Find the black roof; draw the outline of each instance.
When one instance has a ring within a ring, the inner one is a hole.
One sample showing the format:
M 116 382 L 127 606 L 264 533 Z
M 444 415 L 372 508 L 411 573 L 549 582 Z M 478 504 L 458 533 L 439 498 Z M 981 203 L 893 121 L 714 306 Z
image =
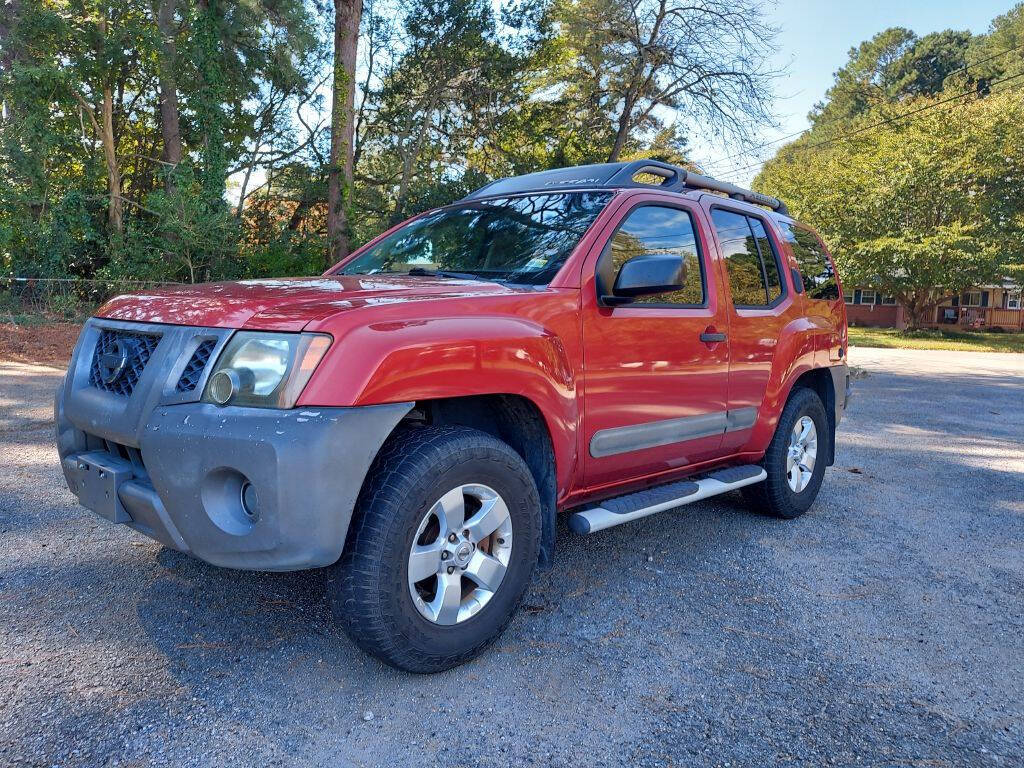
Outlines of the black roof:
M 637 160 L 633 161 L 568 167 L 496 180 L 476 190 L 464 199 L 470 200 L 478 198 L 550 190 L 641 187 L 677 192 L 700 189 L 723 193 L 732 198 L 767 207 L 784 215 L 789 215 L 784 202 L 772 197 L 656 160 Z M 633 180 L 639 174 L 659 176 L 664 180 L 658 185 Z

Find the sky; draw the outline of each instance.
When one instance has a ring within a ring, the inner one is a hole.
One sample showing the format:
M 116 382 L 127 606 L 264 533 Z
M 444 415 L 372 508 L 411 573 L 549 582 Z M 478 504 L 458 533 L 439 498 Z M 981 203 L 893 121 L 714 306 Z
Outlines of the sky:
M 787 72 L 777 83 L 776 111 L 781 130 L 762 129 L 756 143 L 768 142 L 784 135 L 800 131 L 807 127 L 806 115 L 814 103 L 822 99 L 832 82 L 834 72 L 846 62 L 849 49 L 889 27 L 900 26 L 911 29 L 920 36 L 945 29 L 967 29 L 974 33 L 986 32 L 992 19 L 1013 7 L 1014 1 L 992 2 L 988 0 L 908 0 L 904 2 L 877 0 L 829 0 L 823 3 L 807 0 L 779 0 L 770 15 L 771 24 L 782 28 L 776 44 L 778 52 L 773 63 L 776 68 L 787 67 Z M 696 139 L 692 144 L 696 159 L 709 164 L 707 169 L 710 174 L 745 186 L 751 182 L 760 167 L 740 168 L 759 160 L 764 160 L 772 155 L 778 143 L 759 151 L 756 157 L 722 159 L 735 151 Z

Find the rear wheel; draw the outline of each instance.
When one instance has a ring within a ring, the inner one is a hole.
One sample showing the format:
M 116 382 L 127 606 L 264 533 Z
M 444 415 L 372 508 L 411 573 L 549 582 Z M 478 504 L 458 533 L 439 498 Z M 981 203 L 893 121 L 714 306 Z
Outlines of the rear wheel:
M 801 515 L 813 504 L 822 483 L 825 467 L 825 458 L 829 453 L 831 439 L 825 409 L 818 395 L 811 389 L 799 388 L 793 391 L 780 417 L 776 431 L 761 463 L 767 474 L 766 481 L 741 489 L 750 506 L 759 511 L 789 520 Z
M 395 667 L 414 672 L 435 672 L 458 665 L 481 653 L 507 626 L 528 584 L 538 557 L 541 526 L 539 497 L 533 478 L 521 457 L 510 446 L 480 431 L 459 427 L 424 427 L 403 432 L 390 439 L 375 463 L 359 499 L 341 561 L 333 568 L 330 588 L 332 608 L 348 634 L 364 651 Z

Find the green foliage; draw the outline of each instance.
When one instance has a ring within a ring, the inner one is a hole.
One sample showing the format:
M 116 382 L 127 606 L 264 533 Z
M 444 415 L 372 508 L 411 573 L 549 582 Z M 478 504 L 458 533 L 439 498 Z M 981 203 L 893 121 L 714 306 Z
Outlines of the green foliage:
M 0 275 L 107 280 L 73 295 L 83 301 L 116 279 L 188 281 L 320 271 L 324 260 L 330 111 L 325 99 L 333 69 L 330 14 L 311 0 L 128 0 L 110 5 L 92 0 L 11 0 L 0 5 Z M 450 203 L 493 178 L 573 164 L 648 157 L 686 165 L 695 131 L 741 136 L 745 125 L 767 121 L 765 60 L 774 32 L 764 24 L 761 0 L 713 0 L 698 4 L 613 0 L 517 0 L 496 6 L 488 0 L 364 0 L 357 79 L 354 183 L 345 198 L 354 245 L 422 209 Z M 993 84 L 1024 69 L 1024 34 L 1024 5 L 995 19 L 987 35 L 948 30 L 921 37 L 906 29 L 888 29 L 856 48 L 812 118 L 815 128 L 769 163 L 758 184 L 784 198 L 833 242 L 844 274 L 916 291 L 929 281 L 952 289 L 983 274 L 1022 272 L 1021 105 Z M 956 110 L 857 134 L 856 140 L 815 148 L 822 142 L 965 89 L 981 96 Z M 170 82 L 177 101 L 182 160 L 173 169 L 163 159 L 169 144 L 161 111 L 161 85 Z M 114 204 L 122 208 L 123 226 L 112 225 Z
M 148 194 L 143 204 L 146 215 L 132 218 L 122 241 L 115 246 L 112 260 L 99 271 L 99 277 L 115 280 L 198 282 L 241 276 L 244 271 L 238 252 L 238 223 L 224 204 L 210 204 L 209 191 L 186 163 L 174 172 L 174 183 L 166 189 L 159 188 Z
M 89 0 L 14 1 L 0 7 L 0 268 L 5 274 L 93 278 L 141 276 L 158 280 L 193 280 L 237 276 L 251 271 L 243 261 L 254 254 L 244 247 L 241 228 L 225 201 L 226 178 L 269 155 L 298 157 L 302 140 L 288 114 L 301 100 L 313 105 L 313 77 L 325 51 L 312 10 L 303 0 L 254 0 L 246 2 L 175 0 L 170 41 L 179 48 L 175 65 L 185 161 L 175 170 L 160 163 L 162 144 L 158 87 L 160 35 L 156 27 L 156 4 L 129 0 L 110 6 Z M 123 233 L 108 230 L 109 164 L 102 146 L 104 91 L 111 93 L 113 139 L 124 214 Z
M 867 114 L 883 105 L 918 97 L 933 96 L 943 91 L 948 79 L 955 76 L 960 90 L 967 84 L 979 82 L 973 71 L 963 72 L 973 39 L 969 32 L 946 30 L 919 38 L 910 30 L 903 28 L 888 28 L 849 51 L 849 62 L 835 73 L 835 82 L 826 94 L 825 101 L 816 105 L 810 116 L 813 125 L 846 120 Z
M 871 286 L 898 298 L 910 311 L 912 324 L 919 325 L 941 297 L 1020 273 L 1024 255 L 1024 103 L 1018 90 L 1010 89 L 950 100 L 948 95 L 962 93 L 963 77 L 934 94 L 913 96 L 937 88 L 937 72 L 948 71 L 957 56 L 947 55 L 950 49 L 961 50 L 966 37 L 948 34 L 917 40 L 908 31 L 889 31 L 852 51 L 850 65 L 841 70 L 829 95 L 835 99 L 821 106 L 819 116 L 830 116 L 796 141 L 781 148 L 756 179 L 756 188 L 786 201 L 794 215 L 817 227 L 832 249 L 846 284 Z M 866 89 L 849 87 L 851 83 L 867 84 L 880 92 L 878 103 L 856 100 Z

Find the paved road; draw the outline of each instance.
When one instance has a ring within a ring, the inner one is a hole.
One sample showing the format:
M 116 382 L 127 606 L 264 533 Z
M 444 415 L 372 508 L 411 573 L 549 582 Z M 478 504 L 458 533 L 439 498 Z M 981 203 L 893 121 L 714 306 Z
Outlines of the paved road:
M 125 528 L 111 526 L 75 505 L 61 480 L 51 439 L 49 397 L 59 374 L 49 369 L 0 363 L 0 766 L 297 765 L 368 766 L 417 765 L 732 765 L 1021 766 L 1024 752 L 1024 356 L 854 349 L 850 357 L 869 372 L 841 432 L 838 458 L 810 515 L 789 524 L 750 515 L 730 496 L 580 539 L 563 528 L 555 568 L 537 578 L 520 616 L 484 659 L 432 678 L 400 674 L 362 656 L 330 620 L 320 572 L 274 575 L 222 571 L 166 550 Z

